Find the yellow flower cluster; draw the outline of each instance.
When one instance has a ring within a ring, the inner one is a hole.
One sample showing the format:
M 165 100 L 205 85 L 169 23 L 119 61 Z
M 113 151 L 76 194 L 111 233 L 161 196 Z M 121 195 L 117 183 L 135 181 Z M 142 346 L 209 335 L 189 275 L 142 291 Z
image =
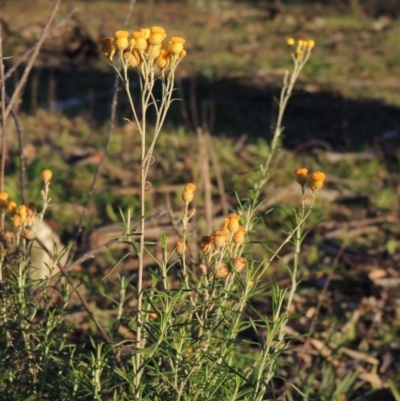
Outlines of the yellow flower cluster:
M 315 192 L 320 189 L 323 185 L 326 179 L 326 174 L 322 172 L 315 172 L 308 176 L 308 169 L 304 168 L 300 168 L 295 171 L 295 173 L 297 182 L 304 188 L 304 187 L 307 183 L 308 182 L 310 189 L 314 192 Z
M 306 55 L 309 56 L 311 52 L 311 51 L 315 46 L 315 42 L 313 39 L 303 40 L 301 39 L 297 41 L 297 46 L 295 50 L 293 55 L 294 55 L 295 60 L 300 61 L 304 59 Z M 287 44 L 290 48 L 291 47 L 296 45 L 296 42 L 294 38 L 290 37 L 287 40 Z
M 36 205 L 32 202 L 18 206 L 15 202 L 11 201 L 7 205 L 7 209 L 12 219 L 12 223 L 14 227 L 18 230 L 23 228 L 26 226 L 32 226 L 34 222 L 36 215 Z
M 199 270 L 202 275 L 207 275 L 211 272 L 218 278 L 226 278 L 232 270 L 227 263 L 225 263 L 221 260 L 227 257 L 230 263 L 236 272 L 242 271 L 246 266 L 246 260 L 242 257 L 237 255 L 238 251 L 245 241 L 246 229 L 240 225 L 241 216 L 233 212 L 229 217 L 225 219 L 220 229 L 214 231 L 208 236 L 203 236 L 200 243 L 200 248 L 206 261 L 199 266 Z M 214 265 L 213 269 L 208 268 L 209 265 Z M 217 261 L 215 264 L 215 258 Z
M 165 39 L 167 35 L 164 29 L 158 26 L 154 26 L 149 29 L 147 28 L 141 29 L 130 34 L 128 31 L 122 30 L 115 32 L 115 37 L 105 37 L 100 40 L 103 55 L 107 57 L 112 62 L 115 54 L 120 53 L 127 64 L 132 67 L 136 67 L 140 65 L 144 62 L 150 62 L 151 65 L 156 64 L 162 71 L 169 66 L 174 65 L 187 54 L 184 48 L 185 39 L 178 37 L 172 37 L 169 42 L 166 48 L 162 48 Z

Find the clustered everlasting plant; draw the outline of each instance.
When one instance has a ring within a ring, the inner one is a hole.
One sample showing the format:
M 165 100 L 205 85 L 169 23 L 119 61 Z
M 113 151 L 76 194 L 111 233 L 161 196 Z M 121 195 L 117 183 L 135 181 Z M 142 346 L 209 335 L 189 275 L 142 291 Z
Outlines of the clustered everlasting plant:
M 40 399 L 62 395 L 63 399 L 128 400 L 242 400 L 263 401 L 268 393 L 273 379 L 278 374 L 281 354 L 291 346 L 285 331 L 298 281 L 297 276 L 305 223 L 313 209 L 317 193 L 326 179 L 325 173 L 315 172 L 309 176 L 306 168 L 297 168 L 295 175 L 303 194 L 301 209 L 295 213 L 295 222 L 280 245 L 267 249 L 262 260 L 254 259 L 251 238 L 254 234 L 257 212 L 263 201 L 263 190 L 270 180 L 273 157 L 279 147 L 284 112 L 299 74 L 307 62 L 315 44 L 313 40 L 299 41 L 292 55 L 294 67 L 292 72 L 286 71 L 279 103 L 279 113 L 269 151 L 260 167 L 260 173 L 247 199 L 239 200 L 238 207 L 227 216 L 219 228 L 209 227 L 209 235 L 200 234 L 199 255 L 192 255 L 188 249 L 192 240 L 189 227 L 196 210 L 190 208 L 195 196 L 196 184 L 188 183 L 182 194 L 183 205 L 179 238 L 173 249 L 169 249 L 166 235 L 161 240 L 163 250 L 161 259 L 152 254 L 156 268 L 150 269 L 150 283 L 144 286 L 144 255 L 151 252 L 146 243 L 146 196 L 148 172 L 154 161 L 154 150 L 173 99 L 175 70 L 186 54 L 184 38 L 172 37 L 164 49 L 163 43 L 167 35 L 163 28 L 154 26 L 131 33 L 119 29 L 114 36 L 101 39 L 102 50 L 123 83 L 133 115 L 128 119 L 141 139 L 140 158 L 140 210 L 121 214 L 125 231 L 122 240 L 131 247 L 131 252 L 140 260 L 136 283 L 119 275 L 119 299 L 112 299 L 118 312 L 112 325 L 126 325 L 133 338 L 121 338 L 117 332 L 108 334 L 95 319 L 94 314 L 89 313 L 107 345 L 92 341 L 92 349 L 84 355 L 63 336 L 57 338 L 56 331 L 64 329 L 63 320 L 71 294 L 76 291 L 86 310 L 90 311 L 77 287 L 70 281 L 66 270 L 61 267 L 61 274 L 66 280 L 60 291 L 65 307 L 49 307 L 46 291 L 34 292 L 35 298 L 26 297 L 38 285 L 47 288 L 42 281 L 31 283 L 18 277 L 25 277 L 29 267 L 29 253 L 26 248 L 18 260 L 19 273 L 7 283 L 10 296 L 1 298 L 0 315 L 8 373 L 0 370 L 0 393 L 11 394 L 13 384 L 28 397 L 25 383 L 32 382 L 34 396 Z M 292 243 L 295 255 L 292 266 L 287 266 L 291 279 L 291 288 L 281 288 L 275 283 L 265 283 L 265 274 L 284 246 Z M 8 194 L 1 193 L 0 206 L 11 213 L 15 234 L 23 236 L 24 230 L 31 229 L 36 210 L 31 204 L 19 206 L 8 201 Z M 252 300 L 269 295 L 272 299 L 271 314 L 267 317 L 252 306 Z M 129 82 L 132 69 L 136 70 L 140 85 L 139 107 L 134 103 Z M 42 193 L 44 206 L 39 221 L 49 204 L 49 187 L 52 175 L 48 169 L 41 174 L 45 187 Z M 27 361 L 18 368 L 7 353 L 13 346 L 19 349 L 18 356 Z M 311 203 L 307 210 L 306 185 L 311 189 Z M 127 309 L 127 298 L 135 300 L 133 313 Z M 161 95 L 154 90 L 157 82 L 161 83 Z M 288 39 L 288 46 L 295 46 L 295 40 Z M 256 339 L 242 334 L 249 330 Z

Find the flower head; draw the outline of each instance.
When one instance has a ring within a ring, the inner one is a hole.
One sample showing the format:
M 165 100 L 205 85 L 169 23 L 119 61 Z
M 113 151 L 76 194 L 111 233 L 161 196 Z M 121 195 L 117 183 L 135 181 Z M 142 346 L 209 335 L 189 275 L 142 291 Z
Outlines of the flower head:
M 200 248 L 204 254 L 208 254 L 212 251 L 213 247 L 213 242 L 211 236 L 204 236 L 201 238 L 200 247 Z
M 230 272 L 230 270 L 228 266 L 224 263 L 220 263 L 217 268 L 216 270 L 215 277 L 218 278 L 224 278 L 228 276 Z
M 50 182 L 52 178 L 53 175 L 51 170 L 47 169 L 45 170 L 43 170 L 41 174 L 41 178 L 44 182 L 46 186 L 47 185 L 51 183 Z
M 179 238 L 176 242 L 176 252 L 179 256 L 185 253 L 187 248 L 187 241 L 185 241 L 181 238 Z
M 169 64 L 169 55 L 170 55 L 169 51 L 165 49 L 161 49 L 160 52 L 159 56 L 157 57 L 156 62 L 157 66 L 162 70 L 166 68 Z
M 8 193 L 4 192 L 2 193 L 0 193 L 0 208 L 7 208 L 8 204 L 8 197 L 9 197 Z
M 233 241 L 236 246 L 238 246 L 242 245 L 245 240 L 246 229 L 242 226 L 240 226 L 233 236 Z
M 222 247 L 226 246 L 227 242 L 227 238 L 226 231 L 224 230 L 215 230 L 211 235 L 212 241 L 214 245 L 218 248 L 222 248 Z
M 17 213 L 17 206 L 16 202 L 12 201 L 11 201 L 10 202 L 9 201 L 7 205 L 7 209 L 12 217 L 13 216 Z
M 102 50 L 102 54 L 106 57 L 111 61 L 116 51 L 114 44 L 114 39 L 110 37 L 107 37 L 100 39 L 99 43 L 101 44 Z
M 232 260 L 232 263 L 234 267 L 238 273 L 242 271 L 246 266 L 246 259 L 240 256 L 236 257 Z
M 306 183 L 307 183 L 308 177 L 308 169 L 306 168 L 299 168 L 295 170 L 296 178 L 297 181 L 303 188 Z
M 309 39 L 307 42 L 307 46 L 311 51 L 312 47 L 313 49 L 315 45 L 315 41 L 313 39 Z
M 322 172 L 313 172 L 315 173 L 311 174 L 310 181 L 309 185 L 312 191 L 314 192 L 320 189 L 323 185 L 326 178 L 326 174 Z
M 182 200 L 187 204 L 191 202 L 193 200 L 194 196 L 194 192 L 196 188 L 195 184 L 191 183 L 188 183 L 185 187 L 183 192 L 182 195 Z
M 116 39 L 115 40 L 115 44 L 118 50 L 122 51 L 128 48 L 129 46 L 129 42 L 128 38 L 129 36 L 129 32 L 122 30 L 118 30 L 120 31 L 116 31 L 115 34 Z
M 140 30 L 140 31 L 133 32 L 132 36 L 135 41 L 135 43 L 134 48 L 140 52 L 138 53 L 145 51 L 148 46 L 147 38 L 146 36 L 146 32 L 141 32 L 144 30 Z
M 148 41 L 151 45 L 156 46 L 157 46 L 161 45 L 163 41 L 166 37 L 166 33 L 164 29 L 160 27 L 156 26 L 154 26 L 150 28 L 150 35 L 148 39 Z
M 295 42 L 294 38 L 290 37 L 288 38 L 287 39 L 287 44 L 288 46 L 292 46 L 296 43 Z
M 169 42 L 168 47 L 168 49 L 172 55 L 179 56 L 180 56 L 181 51 L 183 50 L 183 46 L 186 40 L 180 37 L 172 37 Z
M 231 214 L 230 214 L 228 222 L 228 227 L 227 227 L 230 233 L 234 234 L 238 229 L 241 218 L 238 214 L 234 213 L 233 213 Z

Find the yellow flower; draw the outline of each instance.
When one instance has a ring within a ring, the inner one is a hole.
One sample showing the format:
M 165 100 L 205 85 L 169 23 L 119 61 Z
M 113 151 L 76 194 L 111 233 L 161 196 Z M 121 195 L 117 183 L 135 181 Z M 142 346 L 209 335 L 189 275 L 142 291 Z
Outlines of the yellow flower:
M 187 241 L 185 241 L 181 238 L 179 238 L 176 242 L 176 252 L 179 256 L 186 252 L 187 245 Z
M 8 197 L 9 197 L 8 193 L 4 192 L 2 193 L 0 193 L 0 208 L 7 208 L 8 204 Z
M 239 228 L 239 223 L 241 219 L 241 218 L 238 214 L 234 213 L 232 213 L 229 217 L 228 225 L 228 229 L 230 233 L 234 234 Z
M 184 49 L 180 52 L 179 57 L 181 58 L 185 57 L 187 55 L 187 51 Z
M 148 58 L 152 59 L 156 59 L 159 55 L 161 50 L 161 45 L 156 45 L 154 46 L 150 46 L 148 49 Z
M 236 246 L 238 246 L 242 245 L 245 239 L 246 230 L 245 227 L 240 226 L 233 236 L 233 241 Z
M 302 57 L 303 51 L 300 49 L 296 49 L 295 53 L 295 57 L 297 61 L 298 60 Z
M 22 226 L 23 222 L 23 220 L 19 214 L 15 214 L 13 217 L 12 222 L 13 226 L 18 229 L 19 228 Z
M 224 263 L 220 263 L 216 270 L 215 278 L 224 278 L 228 276 L 230 272 L 230 270 L 228 266 Z
M 213 245 L 212 239 L 211 236 L 203 236 L 201 239 L 200 245 L 200 249 L 202 250 L 204 254 L 208 254 L 212 251 Z
M 303 186 L 307 183 L 308 177 L 307 178 L 308 169 L 304 168 L 299 168 L 295 171 L 297 183 L 298 182 L 301 186 Z
M 213 243 L 217 248 L 221 248 L 227 245 L 227 236 L 225 231 L 219 230 L 215 230 L 211 235 L 211 236 Z
M 149 31 L 151 30 L 147 28 L 144 28 L 140 29 L 140 31 L 143 35 L 145 39 L 149 39 L 151 31 Z
M 129 42 L 128 38 L 129 36 L 129 32 L 122 30 L 120 30 L 115 32 L 116 40 L 115 39 L 115 44 L 118 50 L 122 51 L 128 48 L 129 46 Z
M 305 41 L 300 39 L 298 42 L 298 47 L 300 47 L 300 48 L 306 45 L 308 43 Z
M 114 43 L 114 39 L 110 37 L 106 37 L 101 39 L 100 39 L 99 43 L 101 44 L 102 48 L 102 54 L 106 57 L 111 61 L 116 51 L 115 48 Z
M 154 26 L 150 28 L 150 35 L 148 39 L 148 41 L 151 45 L 156 46 L 160 46 L 165 38 L 166 38 L 166 33 L 164 29 L 160 27 Z
M 196 188 L 195 184 L 191 183 L 188 183 L 185 187 L 182 196 L 182 200 L 187 204 L 189 203 L 193 200 L 194 196 L 194 192 Z
M 168 49 L 172 55 L 179 56 L 183 49 L 183 46 L 185 42 L 185 39 L 178 37 L 172 37 L 169 42 L 168 47 Z
M 320 189 L 323 185 L 326 178 L 326 174 L 322 172 L 313 172 L 315 173 L 311 174 L 310 181 L 309 185 L 312 191 L 314 192 Z
M 41 174 L 41 179 L 44 181 L 45 185 L 48 185 L 50 182 L 52 178 L 52 171 L 48 169 L 44 170 L 43 170 Z
M 169 55 L 170 55 L 169 51 L 165 49 L 161 49 L 160 52 L 159 56 L 157 57 L 156 62 L 157 66 L 162 70 L 166 68 L 169 64 Z
M 7 208 L 11 216 L 14 216 L 17 212 L 17 206 L 16 202 L 10 201 L 9 203 L 8 201 Z
M 147 49 L 148 44 L 146 36 L 146 33 L 142 32 L 142 29 L 141 31 L 137 31 L 132 33 L 133 38 L 135 41 L 135 43 L 134 48 L 140 52 L 142 52 Z
M 232 263 L 234 267 L 238 273 L 242 271 L 246 266 L 246 259 L 240 256 L 238 256 L 233 259 Z
M 296 43 L 295 42 L 294 38 L 290 37 L 288 38 L 287 39 L 287 44 L 288 46 L 292 46 Z
M 313 39 L 309 39 L 307 42 L 307 47 L 310 49 L 314 48 L 315 44 L 315 41 Z

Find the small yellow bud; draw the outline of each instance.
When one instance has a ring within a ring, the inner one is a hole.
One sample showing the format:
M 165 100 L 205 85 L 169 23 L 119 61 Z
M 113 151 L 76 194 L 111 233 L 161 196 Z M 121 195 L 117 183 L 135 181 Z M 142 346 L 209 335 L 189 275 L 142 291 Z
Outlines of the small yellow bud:
M 315 47 L 315 41 L 313 39 L 309 39 L 307 42 L 307 46 L 310 50 L 311 49 Z
M 228 230 L 233 234 L 237 231 L 239 227 L 239 223 L 241 219 L 241 218 L 238 214 L 234 213 L 232 213 L 229 217 L 228 226 Z
M 304 168 L 298 168 L 300 169 L 296 169 L 295 173 L 297 182 L 302 186 L 304 186 L 307 182 L 308 178 L 307 173 L 308 173 L 308 169 Z
M 194 196 L 194 192 L 196 188 L 195 184 L 191 183 L 188 183 L 185 187 L 182 196 L 182 200 L 187 204 L 189 203 L 193 200 Z
M 296 43 L 295 42 L 294 38 L 290 37 L 288 38 L 287 39 L 287 44 L 288 46 L 292 46 Z
M 326 174 L 322 172 L 313 172 L 315 173 L 311 174 L 310 181 L 309 185 L 312 191 L 314 192 L 320 189 L 323 185 L 326 178 Z
M 53 175 L 51 170 L 47 169 L 41 172 L 41 178 L 44 182 L 46 186 L 47 185 L 49 184 L 51 180 Z
M 181 58 L 185 57 L 187 55 L 187 51 L 184 49 L 180 52 L 179 57 Z
M 2 193 L 0 193 L 0 208 L 7 208 L 8 204 L 8 197 L 9 197 L 8 193 L 4 192 Z
M 8 201 L 7 208 L 11 216 L 14 216 L 17 212 L 17 206 L 16 202 L 10 201 L 9 203 Z
M 157 66 L 162 70 L 166 68 L 169 64 L 169 55 L 170 55 L 169 51 L 165 49 L 161 49 L 160 52 L 159 56 L 157 57 L 156 62 Z

